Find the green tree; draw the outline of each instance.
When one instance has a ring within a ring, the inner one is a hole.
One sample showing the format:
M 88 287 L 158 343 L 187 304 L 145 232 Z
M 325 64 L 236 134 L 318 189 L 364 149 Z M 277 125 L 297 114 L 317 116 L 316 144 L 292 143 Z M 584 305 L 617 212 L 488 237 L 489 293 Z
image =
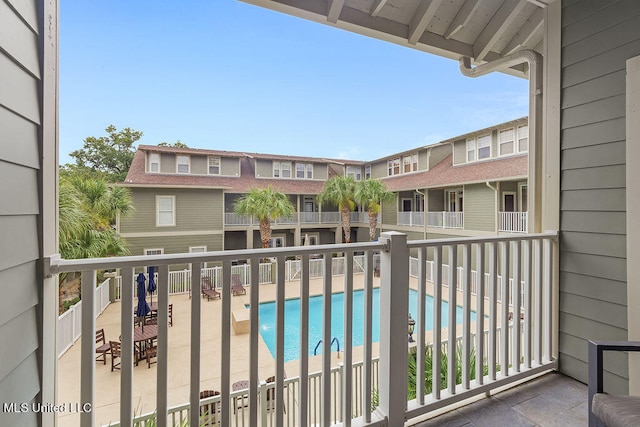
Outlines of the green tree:
M 183 143 L 179 140 L 176 141 L 176 142 L 172 144 L 165 141 L 162 142 L 157 145 L 160 147 L 166 147 L 185 148 L 190 148 L 186 145 L 188 144 Z
M 267 249 L 272 234 L 270 221 L 275 220 L 281 217 L 287 217 L 294 214 L 295 209 L 288 196 L 281 192 L 275 191 L 270 186 L 266 188 L 253 188 L 246 194 L 236 201 L 234 211 L 239 214 L 250 215 L 256 217 L 260 223 L 260 231 L 262 247 Z
M 342 225 L 346 243 L 350 243 L 351 237 L 350 213 L 355 207 L 354 197 L 355 189 L 355 181 L 353 177 L 341 176 L 335 176 L 327 181 L 322 192 L 318 195 L 318 199 L 321 204 L 332 204 L 337 206 L 340 212 Z
M 392 200 L 394 196 L 392 192 L 388 191 L 385 185 L 380 180 L 372 179 L 367 179 L 356 184 L 354 195 L 354 199 L 359 205 L 367 207 L 369 220 L 369 236 L 371 241 L 375 240 L 378 215 L 380 211 L 382 202 Z
M 100 176 L 109 182 L 122 182 L 126 177 L 135 153 L 134 144 L 142 137 L 143 133 L 127 127 L 118 132 L 115 126 L 110 125 L 105 130 L 108 136 L 96 137 L 87 137 L 84 141 L 83 148 L 70 153 L 71 157 L 75 159 L 75 164 L 66 165 L 62 168 L 67 172 L 73 172 L 81 174 L 89 173 Z

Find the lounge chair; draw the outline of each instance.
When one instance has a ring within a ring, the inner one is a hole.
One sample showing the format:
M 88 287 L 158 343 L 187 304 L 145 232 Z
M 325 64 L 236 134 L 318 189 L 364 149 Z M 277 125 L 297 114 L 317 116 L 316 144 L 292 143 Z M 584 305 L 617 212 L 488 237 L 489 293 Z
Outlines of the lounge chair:
M 96 361 L 103 361 L 103 364 L 106 365 L 106 355 L 110 353 L 111 349 L 110 344 L 106 342 L 105 338 L 104 329 L 100 329 L 96 331 L 96 354 L 99 354 L 96 357 Z
M 219 401 L 214 403 L 200 404 L 200 426 L 218 425 L 218 414 L 220 411 L 220 405 Z M 205 390 L 200 393 L 200 400 L 220 395 L 220 392 L 212 390 Z
M 111 370 L 113 373 L 114 369 L 120 369 L 120 362 L 116 363 L 115 364 L 115 359 L 117 358 L 121 358 L 121 343 L 118 341 L 110 341 L 109 344 L 110 344 L 111 354 Z
M 215 289 L 211 282 L 211 278 L 207 276 L 202 278 L 202 294 L 203 298 L 206 297 L 209 302 L 212 299 L 221 299 L 221 294 L 217 291 Z
M 232 274 L 231 277 L 231 289 L 232 293 L 234 296 L 239 295 L 244 295 L 246 294 L 246 290 L 242 284 L 239 274 Z

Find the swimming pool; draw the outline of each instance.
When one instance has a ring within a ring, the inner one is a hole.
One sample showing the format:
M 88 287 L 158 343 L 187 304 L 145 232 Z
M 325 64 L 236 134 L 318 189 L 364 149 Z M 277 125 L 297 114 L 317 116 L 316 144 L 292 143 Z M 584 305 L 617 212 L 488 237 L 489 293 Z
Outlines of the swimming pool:
M 300 314 L 300 299 L 295 299 L 285 300 L 285 316 L 284 361 L 299 360 Z M 260 303 L 259 311 L 260 325 L 260 332 L 273 357 L 275 357 L 276 333 L 275 329 L 276 315 L 276 302 Z M 323 296 L 314 296 L 309 299 L 309 354 L 312 355 L 317 344 L 322 338 L 322 310 Z M 364 337 L 364 292 L 360 290 L 353 293 L 353 346 L 363 345 Z M 342 349 L 344 339 L 343 331 L 344 293 L 333 293 L 332 298 L 331 336 L 337 338 Z M 373 290 L 373 311 L 372 334 L 373 343 L 379 341 L 380 312 L 379 307 L 379 287 Z M 433 320 L 431 314 L 433 310 L 433 297 L 426 295 L 426 302 L 427 317 L 425 330 L 431 330 L 433 326 Z M 409 300 L 409 311 L 415 320 L 417 317 L 418 292 L 410 289 Z M 442 301 L 442 327 L 448 327 L 448 302 Z M 462 322 L 462 307 L 457 307 L 456 314 L 456 321 L 458 325 Z M 471 320 L 475 321 L 476 313 L 471 311 Z M 416 333 L 421 329 L 416 324 Z M 331 350 L 336 351 L 335 343 Z M 321 345 L 317 354 L 321 354 Z

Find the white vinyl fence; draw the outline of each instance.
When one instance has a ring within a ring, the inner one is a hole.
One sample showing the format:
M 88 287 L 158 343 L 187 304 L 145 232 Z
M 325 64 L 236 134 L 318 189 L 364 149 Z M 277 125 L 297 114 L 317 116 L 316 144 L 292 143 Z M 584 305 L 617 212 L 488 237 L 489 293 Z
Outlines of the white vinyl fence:
M 79 302 L 70 307 L 66 312 L 59 316 L 58 320 L 57 341 L 57 345 L 58 357 L 61 357 L 74 343 L 80 336 L 81 327 L 82 301 Z M 105 279 L 105 281 L 96 288 L 95 303 L 95 308 L 94 310 L 96 317 L 102 313 L 110 303 L 109 296 L 109 279 Z

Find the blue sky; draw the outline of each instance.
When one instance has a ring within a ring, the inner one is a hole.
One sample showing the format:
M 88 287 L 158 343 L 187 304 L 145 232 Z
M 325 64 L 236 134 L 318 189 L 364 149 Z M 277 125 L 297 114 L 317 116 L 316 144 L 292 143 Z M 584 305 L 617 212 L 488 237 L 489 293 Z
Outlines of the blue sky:
M 139 144 L 181 141 L 190 147 L 364 160 L 369 160 L 430 143 L 527 115 L 527 80 L 496 73 L 476 79 L 461 76 L 454 61 L 231 0 L 159 1 L 106 1 L 66 0 L 60 3 L 60 163 L 71 162 L 68 153 L 81 147 L 87 136 L 103 136 L 109 123 L 120 129 L 127 126 L 145 133 Z

